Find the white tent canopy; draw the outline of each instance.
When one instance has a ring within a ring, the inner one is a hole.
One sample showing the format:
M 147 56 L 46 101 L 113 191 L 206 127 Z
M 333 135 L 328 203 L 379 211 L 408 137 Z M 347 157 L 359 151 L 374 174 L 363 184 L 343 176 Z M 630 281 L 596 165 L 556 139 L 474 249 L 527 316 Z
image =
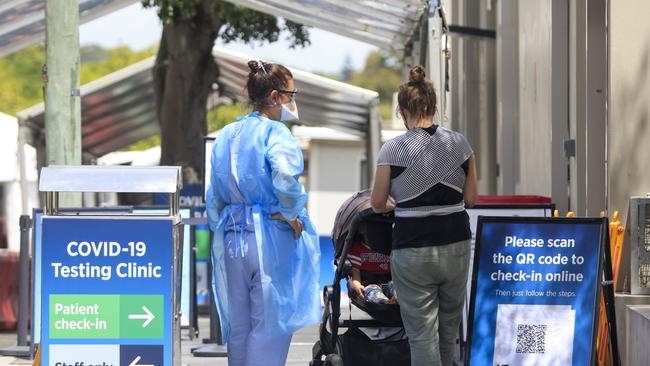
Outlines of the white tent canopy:
M 232 3 L 277 16 L 299 23 L 318 28 L 372 44 L 384 49 L 390 50 L 403 51 L 413 35 L 421 17 L 425 12 L 427 1 L 423 0 L 356 0 L 352 1 L 340 0 L 226 0 Z
M 232 3 L 335 33 L 372 44 L 387 50 L 403 51 L 410 40 L 426 7 L 426 0 L 361 0 L 357 1 L 333 0 L 226 0 Z M 24 48 L 45 40 L 45 0 L 2 0 L 0 4 L 0 58 Z M 79 0 L 80 23 L 85 23 L 135 3 L 140 0 Z
M 82 105 L 82 147 L 85 160 L 93 159 L 119 149 L 160 132 L 155 110 L 155 100 L 153 92 L 152 68 L 156 58 L 151 57 L 81 87 Z M 296 86 L 300 91 L 297 100 L 300 109 L 301 121 L 305 125 L 330 127 L 368 137 L 368 141 L 372 142 L 373 149 L 369 154 L 372 159 L 378 149 L 380 124 L 378 113 L 378 94 L 374 92 L 292 68 Z M 255 58 L 220 48 L 215 48 L 213 52 L 220 69 L 218 96 L 242 101 L 246 99 L 244 86 L 248 71 L 247 61 Z M 18 113 L 20 123 L 32 130 L 33 137 L 30 144 L 38 145 L 43 141 L 44 127 L 44 104 L 41 103 Z
M 24 48 L 44 40 L 45 36 L 45 0 L 4 0 L 0 2 L 0 58 Z M 82 24 L 137 2 L 139 0 L 79 0 L 80 22 Z
M 295 85 L 299 92 L 296 99 L 299 106 L 299 111 L 302 123 L 307 125 L 326 126 L 362 135 L 368 131 L 370 104 L 378 100 L 378 93 L 300 70 L 295 68 L 290 68 L 294 77 Z M 246 63 L 255 57 L 238 53 L 221 48 L 215 48 L 214 54 L 220 69 L 220 74 L 218 82 L 222 95 L 233 97 L 242 102 L 247 102 L 245 84 L 250 70 Z

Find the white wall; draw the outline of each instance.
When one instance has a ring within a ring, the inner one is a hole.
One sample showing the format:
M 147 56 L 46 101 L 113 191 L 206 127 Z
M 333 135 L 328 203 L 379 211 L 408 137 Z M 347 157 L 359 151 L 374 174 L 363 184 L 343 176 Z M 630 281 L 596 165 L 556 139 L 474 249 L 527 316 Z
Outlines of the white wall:
M 551 196 L 560 211 L 565 212 L 568 204 L 567 166 L 568 162 L 564 156 L 563 145 L 568 136 L 568 3 L 563 0 L 522 0 L 518 4 L 519 35 L 518 39 L 519 67 L 519 117 L 515 150 L 518 161 L 515 166 L 516 182 L 516 193 Z
M 353 194 L 360 190 L 361 176 L 361 162 L 365 157 L 365 147 L 362 141 L 338 141 L 312 140 L 309 160 L 309 213 L 320 235 L 331 235 L 335 216 L 341 204 Z
M 8 247 L 11 250 L 19 250 L 20 246 L 20 239 L 19 218 L 23 211 L 20 177 L 18 158 L 18 123 L 16 118 L 5 114 L 0 113 L 0 182 L 3 186 L 3 190 L 5 197 L 5 205 L 2 209 L 6 216 L 5 229 L 7 233 Z M 34 148 L 27 145 L 24 149 L 26 163 L 27 193 L 27 210 L 26 214 L 31 214 L 31 210 L 38 205 L 37 177 L 36 162 L 36 152 Z
M 20 251 L 20 236 L 19 219 L 22 214 L 22 203 L 21 186 L 19 181 L 15 181 L 2 184 L 4 187 L 5 196 L 6 228 L 8 244 L 8 249 L 16 251 Z M 36 181 L 30 181 L 28 184 L 28 213 L 31 217 L 32 208 L 38 207 L 38 187 Z
M 650 169 L 648 169 L 648 158 L 650 154 L 650 23 L 647 18 L 650 13 L 650 0 L 629 0 L 625 1 L 610 1 L 609 46 L 609 89 L 608 122 L 608 207 L 610 211 L 619 210 L 625 218 L 630 196 L 644 195 L 650 191 Z
M 497 84 L 497 160 L 500 170 L 497 180 L 497 195 L 515 195 L 516 169 L 515 141 L 518 137 L 515 130 L 519 119 L 518 102 L 519 73 L 518 28 L 518 0 L 499 0 L 496 5 L 497 9 L 496 50 L 497 56 L 496 70 Z
M 480 195 L 492 195 L 497 193 L 497 119 L 496 96 L 497 88 L 495 71 L 496 67 L 496 42 L 491 38 L 468 36 L 452 33 L 450 37 L 451 54 L 450 81 L 450 108 L 446 111 L 449 119 L 448 128 L 464 133 L 475 152 L 477 164 L 478 191 Z M 496 8 L 495 1 L 451 0 L 444 3 L 450 11 L 448 20 L 451 24 L 495 30 Z
M 550 105 L 551 91 L 549 74 L 551 74 L 550 50 L 551 46 L 550 29 L 550 8 L 547 1 L 531 0 L 524 0 L 519 3 L 519 65 L 520 69 L 519 90 L 519 103 L 520 107 L 518 155 L 520 156 L 518 168 L 517 192 L 521 193 L 551 196 L 551 163 L 549 158 L 551 150 L 551 124 Z
M 15 181 L 18 167 L 17 163 L 16 150 L 18 134 L 18 126 L 17 119 L 11 116 L 1 113 L 0 114 L 0 182 Z

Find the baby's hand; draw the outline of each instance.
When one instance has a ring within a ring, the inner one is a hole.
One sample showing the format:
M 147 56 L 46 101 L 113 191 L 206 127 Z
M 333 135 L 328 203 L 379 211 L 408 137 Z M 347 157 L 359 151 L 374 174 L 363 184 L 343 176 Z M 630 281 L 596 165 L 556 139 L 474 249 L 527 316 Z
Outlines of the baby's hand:
M 365 297 L 365 287 L 362 285 L 357 281 L 353 281 L 352 284 L 353 289 L 361 299 L 364 299 Z
M 395 297 L 390 298 L 388 304 L 398 304 L 398 302 L 397 297 L 393 296 Z

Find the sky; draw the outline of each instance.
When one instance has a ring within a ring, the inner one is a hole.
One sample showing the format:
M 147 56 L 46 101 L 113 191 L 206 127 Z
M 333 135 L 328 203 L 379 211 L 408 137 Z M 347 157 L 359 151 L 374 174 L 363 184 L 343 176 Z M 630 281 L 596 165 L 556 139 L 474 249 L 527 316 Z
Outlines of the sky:
M 217 45 L 242 53 L 248 54 L 252 57 L 279 63 L 307 71 L 318 71 L 337 74 L 342 68 L 347 56 L 356 70 L 363 68 L 367 53 L 377 50 L 375 46 L 314 28 L 310 28 L 310 35 L 311 45 L 304 48 L 289 49 L 290 42 L 285 41 L 286 34 L 281 36 L 279 41 L 272 44 L 252 45 L 237 43 L 224 44 L 218 41 Z M 162 27 L 154 9 L 146 9 L 137 3 L 85 24 L 80 27 L 80 42 L 82 46 L 92 44 L 100 45 L 105 48 L 110 48 L 127 45 L 136 51 L 157 44 L 160 38 Z

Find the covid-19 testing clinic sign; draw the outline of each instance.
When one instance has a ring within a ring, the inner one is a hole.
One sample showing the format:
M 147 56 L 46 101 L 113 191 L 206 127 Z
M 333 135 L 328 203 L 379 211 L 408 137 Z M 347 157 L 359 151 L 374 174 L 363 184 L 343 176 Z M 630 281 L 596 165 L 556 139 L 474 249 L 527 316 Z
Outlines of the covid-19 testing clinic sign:
M 478 227 L 474 266 L 470 312 L 469 364 L 473 366 L 488 365 L 512 366 L 541 365 L 592 365 L 594 354 L 601 272 L 602 253 L 606 224 L 604 219 L 564 219 L 480 217 Z
M 171 219 L 88 218 L 70 217 L 43 217 L 42 273 L 42 365 L 75 365 L 128 366 L 149 365 L 172 365 L 172 347 L 173 223 Z

